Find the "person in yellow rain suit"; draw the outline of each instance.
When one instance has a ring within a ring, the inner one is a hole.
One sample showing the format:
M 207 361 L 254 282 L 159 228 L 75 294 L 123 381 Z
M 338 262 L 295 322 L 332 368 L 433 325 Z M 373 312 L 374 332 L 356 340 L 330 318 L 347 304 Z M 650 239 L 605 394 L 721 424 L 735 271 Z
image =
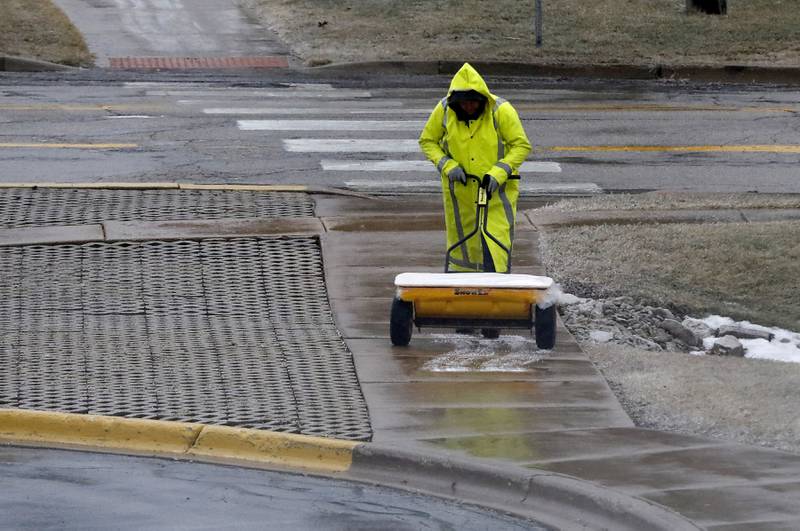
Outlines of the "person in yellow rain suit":
M 514 226 L 519 189 L 519 167 L 532 149 L 517 113 L 510 103 L 492 94 L 478 72 L 466 62 L 452 79 L 447 96 L 437 104 L 427 121 L 419 139 L 420 148 L 441 174 L 448 248 L 470 233 L 475 225 L 477 188 L 480 184 L 466 175 L 479 176 L 489 195 L 487 231 L 504 245 L 510 252 L 513 240 Z M 450 258 L 449 269 L 455 271 L 485 271 L 508 272 L 510 256 L 497 244 L 479 233 L 454 250 Z

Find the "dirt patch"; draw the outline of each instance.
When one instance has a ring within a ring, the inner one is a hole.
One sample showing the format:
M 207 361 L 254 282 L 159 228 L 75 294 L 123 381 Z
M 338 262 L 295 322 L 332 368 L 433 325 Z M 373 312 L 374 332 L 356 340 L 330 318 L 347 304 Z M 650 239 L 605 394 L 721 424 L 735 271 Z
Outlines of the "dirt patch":
M 91 66 L 94 60 L 78 30 L 74 27 L 64 13 L 48 0 L 1 0 L 0 5 L 0 55 L 18 56 L 53 62 L 73 66 Z
M 729 63 L 747 65 L 800 66 L 800 12 L 793 1 L 752 0 L 730 4 L 727 17 L 685 13 L 685 0 L 544 0 L 544 46 L 534 47 L 533 22 L 533 2 L 520 3 L 512 0 L 497 0 L 489 4 L 478 0 L 411 0 L 407 2 L 389 2 L 385 0 L 347 0 L 340 2 L 325 0 L 240 0 L 256 17 L 279 34 L 297 56 L 311 64 L 331 62 L 402 59 L 421 60 L 517 61 L 539 63 L 578 64 L 653 64 L 690 65 Z
M 589 343 L 582 346 L 607 379 L 628 413 L 638 426 L 674 431 L 767 446 L 800 453 L 800 415 L 796 406 L 800 398 L 800 364 L 670 353 L 654 353 L 616 345 L 598 345 Z

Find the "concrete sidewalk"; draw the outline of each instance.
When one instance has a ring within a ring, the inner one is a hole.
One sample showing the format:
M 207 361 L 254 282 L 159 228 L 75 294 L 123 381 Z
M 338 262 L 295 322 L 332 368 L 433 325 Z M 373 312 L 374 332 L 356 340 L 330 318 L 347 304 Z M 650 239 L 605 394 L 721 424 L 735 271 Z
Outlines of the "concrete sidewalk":
M 800 456 L 716 440 L 635 428 L 604 380 L 565 328 L 560 326 L 554 351 L 536 351 L 532 339 L 493 342 L 444 334 L 417 333 L 408 348 L 392 347 L 387 335 L 394 275 L 406 271 L 440 271 L 442 266 L 443 222 L 438 198 L 373 199 L 324 194 L 314 196 L 314 217 L 267 221 L 225 219 L 170 222 L 80 224 L 73 227 L 23 228 L 0 230 L 0 246 L 18 247 L 33 244 L 85 241 L 199 240 L 218 237 L 300 234 L 320 237 L 327 290 L 336 326 L 352 354 L 369 415 L 374 443 L 424 455 L 425 451 L 444 452 L 458 459 L 493 460 L 500 467 L 515 466 L 530 472 L 545 471 L 565 474 L 666 506 L 702 526 L 715 529 L 795 529 L 800 527 Z M 457 350 L 481 347 L 503 355 L 527 355 L 524 372 L 484 371 L 438 372 L 425 365 Z M 537 256 L 537 229 L 520 213 L 514 252 L 514 272 L 544 274 Z M 320 384 L 312 379 L 298 382 L 301 387 Z M 538 206 L 535 201 L 521 205 L 521 209 Z
M 408 348 L 392 347 L 387 335 L 393 275 L 405 271 L 440 271 L 444 243 L 438 201 L 370 204 L 347 198 L 325 197 L 317 198 L 317 216 L 337 216 L 344 232 L 329 224 L 323 243 L 328 289 L 338 326 L 353 354 L 371 415 L 375 441 L 412 446 L 432 446 L 469 456 L 494 459 L 526 467 L 556 471 L 591 481 L 665 505 L 705 527 L 716 529 L 797 529 L 800 525 L 800 456 L 766 449 L 634 427 L 601 376 L 564 327 L 559 325 L 557 346 L 528 372 L 431 372 L 423 368 L 426 362 L 453 351 L 460 339 L 437 338 L 417 333 Z M 537 258 L 536 229 L 520 215 L 514 255 L 515 273 L 543 274 Z

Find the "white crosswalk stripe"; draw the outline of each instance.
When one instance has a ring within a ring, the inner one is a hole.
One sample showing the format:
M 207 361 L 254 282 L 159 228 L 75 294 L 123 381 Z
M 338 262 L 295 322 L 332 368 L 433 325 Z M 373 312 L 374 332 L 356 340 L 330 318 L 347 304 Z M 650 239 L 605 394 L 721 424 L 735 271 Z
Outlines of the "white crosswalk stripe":
M 211 116 L 229 117 L 238 130 L 248 133 L 267 132 L 265 142 L 281 141 L 284 150 L 289 154 L 305 155 L 310 163 L 319 165 L 319 170 L 336 175 L 362 174 L 372 179 L 350 179 L 343 183 L 347 188 L 374 194 L 427 193 L 439 191 L 440 185 L 435 168 L 421 153 L 417 138 L 435 103 L 428 107 L 423 100 L 398 97 L 375 96 L 367 90 L 339 89 L 328 86 L 309 85 L 266 89 L 205 89 L 188 86 L 175 89 L 158 86 L 142 86 L 148 94 L 178 97 L 178 104 L 196 107 L 198 112 Z M 520 192 L 527 195 L 581 195 L 603 193 L 602 189 L 590 182 L 539 182 L 545 175 L 562 174 L 561 163 L 549 161 L 525 161 L 518 170 L 523 175 L 540 174 L 539 179 L 523 179 L 520 183 Z M 333 133 L 339 138 L 312 138 L 316 133 Z M 382 173 L 397 175 L 402 179 L 380 179 Z M 380 132 L 382 138 L 371 138 L 369 132 Z M 301 139 L 284 133 L 303 132 Z M 363 159 L 357 154 L 370 154 Z
M 393 195 L 397 194 L 420 193 L 434 193 L 441 190 L 441 184 L 436 178 L 417 181 L 410 181 L 349 180 L 344 183 L 348 189 L 368 193 Z M 522 180 L 519 189 L 521 193 L 533 195 L 585 195 L 602 193 L 602 189 L 594 183 L 539 183 L 534 181 Z
M 290 152 L 303 153 L 419 153 L 420 148 L 417 139 L 361 139 L 357 138 L 347 139 L 325 139 L 302 138 L 298 139 L 283 139 L 285 149 Z
M 341 171 L 392 172 L 415 171 L 429 171 L 435 167 L 427 160 L 394 160 L 372 161 L 365 160 L 353 161 L 352 160 L 340 161 L 328 159 L 324 159 L 320 162 L 323 170 L 334 171 Z M 518 171 L 525 173 L 561 173 L 561 167 L 559 163 L 551 162 L 524 161 Z
M 239 120 L 237 123 L 240 130 L 257 131 L 261 130 L 270 131 L 417 131 L 421 132 L 425 122 L 417 121 L 341 120 Z
M 381 105 L 377 108 L 368 108 L 376 105 L 354 107 L 354 103 L 374 103 L 372 102 L 349 102 L 345 105 L 341 105 L 325 107 L 238 107 L 227 108 L 221 107 L 203 109 L 203 114 L 240 116 L 249 115 L 284 115 L 288 116 L 299 115 L 369 115 L 394 114 L 400 111 L 404 115 L 416 115 L 425 116 L 431 113 L 429 109 L 401 108 L 400 102 L 393 102 L 397 105 Z M 179 100 L 179 104 L 192 104 L 203 103 L 199 100 Z
M 271 98 L 297 98 L 330 99 L 369 98 L 373 95 L 369 91 L 344 89 L 338 90 L 280 89 L 276 90 L 266 89 L 240 89 L 231 88 L 227 89 L 183 90 L 146 90 L 146 96 L 155 96 L 186 97 L 192 98 L 203 97 L 218 98 L 222 97 L 231 98 L 250 97 Z

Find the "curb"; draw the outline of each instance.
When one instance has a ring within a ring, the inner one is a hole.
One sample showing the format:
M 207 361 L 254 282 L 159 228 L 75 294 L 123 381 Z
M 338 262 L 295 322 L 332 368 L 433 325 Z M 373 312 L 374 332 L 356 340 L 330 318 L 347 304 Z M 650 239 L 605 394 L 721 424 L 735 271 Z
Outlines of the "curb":
M 580 78 L 646 80 L 667 80 L 671 79 L 739 84 L 766 83 L 793 85 L 800 84 L 800 68 L 788 67 L 772 67 L 741 65 L 660 65 L 609 64 L 605 65 L 579 64 L 573 65 L 514 62 L 473 61 L 472 65 L 483 74 L 494 76 Z M 454 75 L 465 61 L 389 61 L 338 63 L 313 67 L 303 67 L 296 70 L 309 72 L 426 75 Z M 21 72 L 64 71 L 76 71 L 82 68 L 45 61 L 14 56 L 0 55 L 0 71 Z
M 328 189 L 313 189 L 304 185 L 291 185 L 203 184 L 168 182 L 104 182 L 92 183 L 78 182 L 74 183 L 66 182 L 21 182 L 19 183 L 0 183 L 0 189 L 20 188 L 69 189 L 95 189 L 118 190 L 149 190 L 153 189 L 166 190 L 204 190 L 237 191 L 284 192 L 309 192 Z
M 667 224 L 686 223 L 690 224 L 713 223 L 743 223 L 777 221 L 791 221 L 800 219 L 800 209 L 777 209 L 758 208 L 754 209 L 700 209 L 694 210 L 636 211 L 600 210 L 581 212 L 538 212 L 534 210 L 527 210 L 522 213 L 537 228 L 558 228 L 567 226 L 653 224 Z
M 685 65 L 657 65 L 646 66 L 626 64 L 614 65 L 567 65 L 512 62 L 488 62 L 476 61 L 471 63 L 481 74 L 495 76 L 548 77 L 647 80 L 679 79 L 684 80 L 743 84 L 752 83 L 800 84 L 800 68 L 786 67 L 771 67 L 736 65 L 724 65 L 720 66 L 706 65 L 695 66 Z M 368 61 L 364 62 L 340 63 L 307 68 L 310 72 L 404 74 L 419 75 L 454 75 L 463 64 L 463 61 Z
M 283 469 L 411 490 L 511 513 L 562 529 L 645 529 L 671 531 L 700 529 L 687 519 L 662 506 L 584 481 L 555 473 L 486 462 L 471 462 L 460 458 L 396 449 L 387 446 L 260 430 L 179 422 L 25 410 L 0 409 L 0 443 L 176 458 L 257 468 Z
M 532 468 L 516 467 L 486 460 L 469 460 L 442 455 L 422 453 L 373 444 L 361 444 L 354 449 L 352 466 L 348 474 L 358 479 L 401 488 L 419 490 L 438 496 L 453 499 L 523 516 L 558 529 L 606 529 L 639 531 L 643 529 L 671 531 L 702 529 L 689 520 L 675 512 L 658 504 L 569 476 Z
M 64 189 L 129 190 L 193 190 L 226 191 L 277 192 L 297 192 L 302 193 L 336 195 L 381 201 L 380 199 L 371 195 L 341 188 L 300 185 L 270 185 L 248 184 L 227 184 L 223 183 L 213 184 L 182 183 L 172 182 L 88 182 L 0 182 L 0 189 L 26 188 L 31 189 Z
M 40 411 L 0 409 L 0 442 L 5 444 L 44 445 L 105 452 L 206 460 L 213 462 L 232 463 L 255 466 L 289 467 L 322 472 L 341 472 L 350 468 L 352 452 L 357 443 L 345 441 L 249 429 L 191 423 Z
M 21 72 L 56 71 L 73 71 L 80 70 L 79 68 L 50 62 L 14 56 L 0 55 L 0 71 Z

